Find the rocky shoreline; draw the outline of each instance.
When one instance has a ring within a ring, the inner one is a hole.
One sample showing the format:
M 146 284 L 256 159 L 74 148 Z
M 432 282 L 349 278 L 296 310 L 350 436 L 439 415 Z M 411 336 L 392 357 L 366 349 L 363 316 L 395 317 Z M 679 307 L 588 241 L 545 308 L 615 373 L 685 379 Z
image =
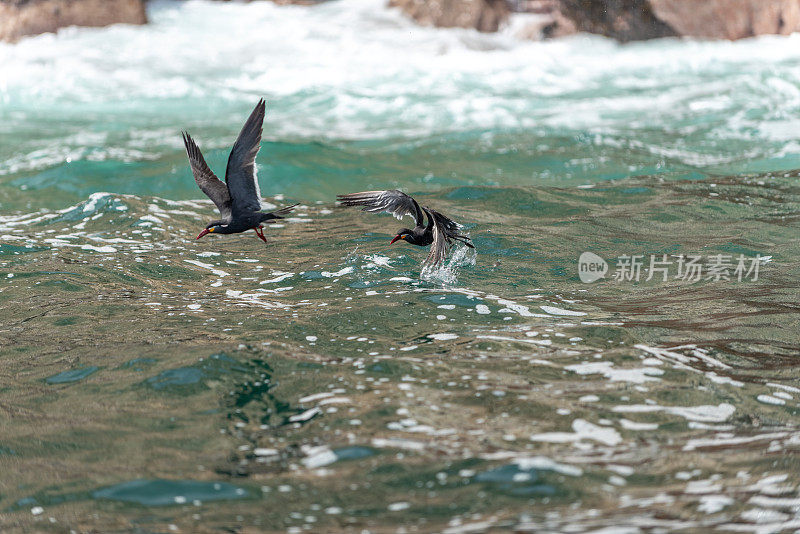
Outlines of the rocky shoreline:
M 563 15 L 575 22 L 578 30 L 608 36 L 623 42 L 673 36 L 733 40 L 768 34 L 787 35 L 800 30 L 800 0 L 606 0 L 602 2 L 591 0 L 559 0 L 559 8 Z
M 503 25 L 513 13 L 530 13 L 539 15 L 524 32 L 525 37 L 536 39 L 552 38 L 582 32 L 604 35 L 625 42 L 667 37 L 734 40 L 768 34 L 785 35 L 800 31 L 800 0 L 520 0 L 390 0 L 390 6 L 397 6 L 408 15 L 423 24 L 439 26 L 457 26 L 485 31 L 495 31 Z
M 537 14 L 520 35 L 533 39 L 553 38 L 580 32 L 599 34 L 624 42 L 665 37 L 686 37 L 733 40 L 767 34 L 786 35 L 800 30 L 800 0 L 503 0 L 388 0 L 388 7 L 396 8 L 422 25 L 441 27 L 459 27 L 475 29 L 482 32 L 495 32 L 504 26 L 515 13 Z M 117 23 L 146 24 L 145 0 L 0 0 L 0 41 L 14 42 L 25 36 L 56 31 L 64 26 L 104 26 Z M 319 0 L 272 0 L 279 4 L 315 4 Z
M 0 0 L 0 41 L 14 42 L 25 36 L 54 32 L 63 27 L 72 26 L 84 26 L 99 27 L 118 23 L 143 24 L 147 22 L 143 0 Z
M 473 28 L 483 32 L 495 32 L 506 22 L 511 11 L 509 3 L 505 0 L 389 0 L 388 7 L 396 7 L 422 25 L 441 27 L 454 27 Z

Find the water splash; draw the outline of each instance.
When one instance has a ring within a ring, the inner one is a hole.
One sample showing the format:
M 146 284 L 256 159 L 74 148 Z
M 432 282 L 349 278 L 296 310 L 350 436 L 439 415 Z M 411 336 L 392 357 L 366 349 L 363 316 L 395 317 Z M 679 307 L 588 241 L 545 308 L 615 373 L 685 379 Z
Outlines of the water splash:
M 455 245 L 445 262 L 437 266 L 424 265 L 420 273 L 420 279 L 424 281 L 442 285 L 446 287 L 451 287 L 457 284 L 457 277 L 460 269 L 467 266 L 474 266 L 476 263 L 477 253 L 475 249 L 467 247 L 463 245 Z

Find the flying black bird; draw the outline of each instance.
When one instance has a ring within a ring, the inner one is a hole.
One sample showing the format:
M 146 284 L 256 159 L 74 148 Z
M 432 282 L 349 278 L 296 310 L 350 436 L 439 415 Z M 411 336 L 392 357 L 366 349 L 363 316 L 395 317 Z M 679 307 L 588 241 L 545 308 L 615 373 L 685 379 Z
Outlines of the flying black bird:
M 382 212 L 390 213 L 400 220 L 408 214 L 414 217 L 416 226 L 413 230 L 405 228 L 398 231 L 396 236 L 391 240 L 390 245 L 401 239 L 413 245 L 422 246 L 432 245 L 424 264 L 433 267 L 437 266 L 443 262 L 453 241 L 460 242 L 473 249 L 474 247 L 469 237 L 461 233 L 462 226 L 438 212 L 426 206 L 420 206 L 413 198 L 398 190 L 388 190 L 384 191 L 369 191 L 336 196 L 343 206 L 364 206 L 361 210 L 375 213 Z M 427 216 L 427 226 L 424 217 Z
M 184 142 L 195 181 L 203 192 L 213 201 L 220 213 L 221 218 L 210 222 L 197 237 L 197 240 L 209 233 L 228 234 L 239 233 L 253 229 L 261 240 L 266 243 L 262 223 L 271 223 L 289 213 L 297 204 L 268 213 L 262 213 L 261 196 L 256 174 L 256 166 L 255 159 L 260 147 L 263 120 L 265 115 L 265 101 L 261 99 L 243 127 L 231 151 L 227 165 L 225 183 L 219 180 L 206 163 L 199 148 L 187 132 L 182 132 Z

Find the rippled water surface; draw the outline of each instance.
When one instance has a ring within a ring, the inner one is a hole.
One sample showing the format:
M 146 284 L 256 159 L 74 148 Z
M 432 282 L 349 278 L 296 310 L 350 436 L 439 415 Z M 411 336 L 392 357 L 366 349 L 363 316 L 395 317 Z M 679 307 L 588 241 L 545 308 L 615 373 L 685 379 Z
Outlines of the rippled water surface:
M 0 47 L 0 505 L 0 529 L 5 531 L 397 532 L 570 531 L 793 531 L 800 528 L 799 258 L 800 56 L 797 36 L 723 44 L 666 40 L 624 46 L 586 36 L 544 43 L 518 41 L 511 27 L 496 35 L 418 28 L 374 0 L 357 0 L 304 8 L 261 3 L 151 2 L 149 27 L 65 30 Z M 191 178 L 178 131 L 190 130 L 219 174 L 240 126 L 260 96 L 269 100 L 264 139 L 258 158 L 260 184 L 268 205 L 301 204 L 291 217 L 267 229 L 267 246 L 252 234 L 193 238 L 215 214 Z M 467 226 L 478 253 L 456 248 L 444 269 L 420 273 L 426 250 L 388 242 L 403 222 L 333 206 L 335 193 L 399 186 Z M 588 251 L 609 262 L 604 279 L 581 283 L 577 258 Z M 702 256 L 705 270 L 698 280 L 677 277 L 679 256 Z M 622 276 L 623 256 L 642 256 L 639 281 Z M 723 275 L 707 269 L 718 255 L 731 263 Z M 669 261 L 666 280 L 650 259 Z

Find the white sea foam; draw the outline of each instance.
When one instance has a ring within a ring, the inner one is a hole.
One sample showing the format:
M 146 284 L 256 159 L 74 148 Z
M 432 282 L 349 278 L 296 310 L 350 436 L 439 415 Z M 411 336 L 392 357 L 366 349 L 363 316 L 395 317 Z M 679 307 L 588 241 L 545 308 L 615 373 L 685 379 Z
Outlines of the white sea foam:
M 639 384 L 650 381 L 658 381 L 657 376 L 663 375 L 664 371 L 658 368 L 653 367 L 631 368 L 614 368 L 614 362 L 602 361 L 588 362 L 566 366 L 565 369 L 581 375 L 601 374 L 605 377 L 612 381 L 621 381 Z
M 767 433 L 754 436 L 727 437 L 721 436 L 710 438 L 689 439 L 682 450 L 689 451 L 709 447 L 715 448 L 738 445 L 748 443 L 778 439 L 788 436 L 789 432 L 776 432 L 772 433 Z
M 700 500 L 700 504 L 697 510 L 709 514 L 713 514 L 720 511 L 734 503 L 734 499 L 728 496 L 719 494 L 715 494 L 711 495 L 704 495 Z
M 485 339 L 499 341 L 507 341 L 523 343 L 543 346 L 547 346 L 552 345 L 552 341 L 548 339 L 541 340 L 524 338 L 525 339 L 511 337 L 507 336 L 489 335 L 479 335 L 475 337 L 478 339 Z
M 543 305 L 539 307 L 547 313 L 552 315 L 575 316 L 583 316 L 588 315 L 584 312 L 569 310 L 552 306 Z
M 762 403 L 766 404 L 777 405 L 782 405 L 786 404 L 786 400 L 777 397 L 765 394 L 757 395 L 757 400 Z
M 691 406 L 686 407 L 676 406 L 644 405 L 630 405 L 614 406 L 613 411 L 619 413 L 639 413 L 664 412 L 682 417 L 690 421 L 707 422 L 722 422 L 728 419 L 735 411 L 735 407 L 727 403 L 722 403 L 716 406 L 711 405 Z
M 97 193 L 92 193 L 83 208 L 83 212 L 94 212 L 96 208 L 99 201 L 107 197 L 111 194 L 102 192 Z
M 309 469 L 313 469 L 325 466 L 336 462 L 338 458 L 334 452 L 327 446 L 320 446 L 316 447 L 306 447 L 304 451 L 303 451 L 307 456 L 300 461 Z
M 278 283 L 294 276 L 294 273 L 277 271 L 272 273 L 274 276 L 273 278 L 261 281 L 260 284 Z
M 351 273 L 355 270 L 353 266 L 349 266 L 343 268 L 338 271 L 334 272 L 322 271 L 321 276 L 328 278 L 332 278 L 339 277 Z
M 103 246 L 99 247 L 87 244 L 81 245 L 81 249 L 86 250 L 94 251 L 96 252 L 111 253 L 118 252 L 116 248 L 112 246 Z
M 487 460 L 510 460 L 522 470 L 538 469 L 541 470 L 551 470 L 563 474 L 573 476 L 580 476 L 584 473 L 581 468 L 570 465 L 557 462 L 547 457 L 541 456 L 526 456 L 514 451 L 497 451 L 489 453 L 481 454 L 481 458 Z
M 620 423 L 623 428 L 629 430 L 653 430 L 657 429 L 660 425 L 653 423 L 643 423 L 631 421 L 623 418 L 624 419 L 620 419 Z
M 430 338 L 436 340 L 443 341 L 456 339 L 459 337 L 457 334 L 449 333 L 439 333 L 435 334 L 431 334 L 427 336 Z
M 426 446 L 424 442 L 399 438 L 373 438 L 371 441 L 372 445 L 377 448 L 395 448 L 416 451 L 424 450 Z
M 622 438 L 618 431 L 612 428 L 599 426 L 582 419 L 575 419 L 572 424 L 573 432 L 554 432 L 534 434 L 529 437 L 531 441 L 551 442 L 555 443 L 576 442 L 589 440 L 598 442 L 605 445 L 612 446 L 616 445 L 622 442 Z
M 309 420 L 315 416 L 321 413 L 320 409 L 315 407 L 315 408 L 310 409 L 298 414 L 289 417 L 289 422 L 304 422 Z
M 198 260 L 183 260 L 186 262 L 208 270 L 214 274 L 221 277 L 229 276 L 230 273 L 216 268 L 213 265 L 202 262 Z

